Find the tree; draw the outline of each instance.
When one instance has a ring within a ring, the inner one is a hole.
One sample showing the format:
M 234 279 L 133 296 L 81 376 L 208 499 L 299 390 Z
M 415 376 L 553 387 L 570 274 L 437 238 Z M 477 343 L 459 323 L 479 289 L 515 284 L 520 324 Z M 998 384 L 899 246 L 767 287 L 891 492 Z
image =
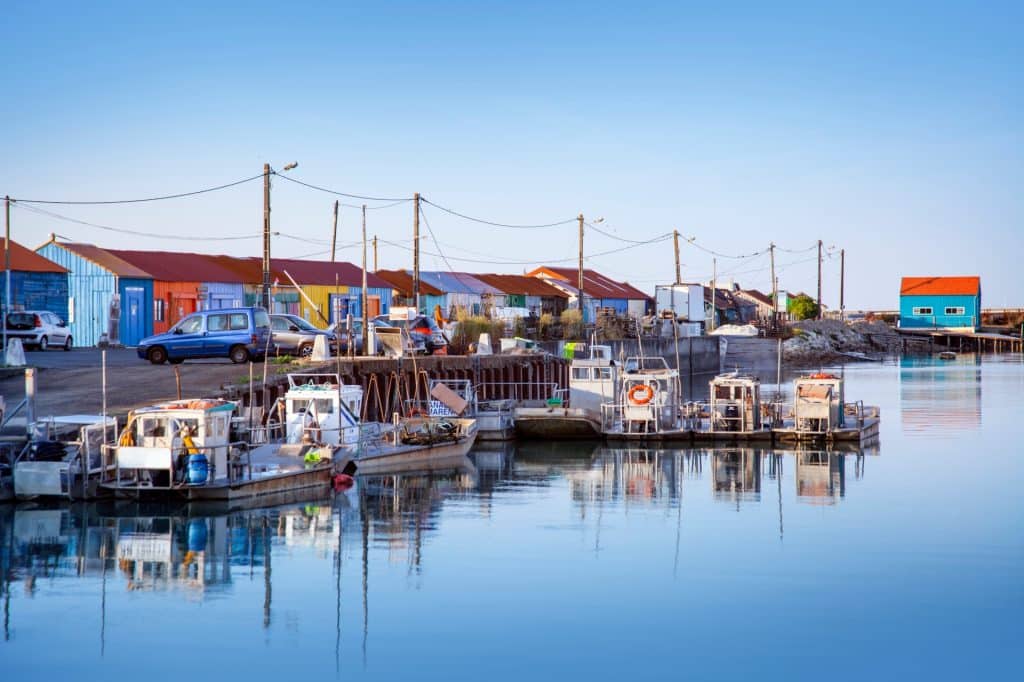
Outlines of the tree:
M 818 307 L 815 301 L 809 295 L 800 295 L 790 300 L 788 306 L 788 311 L 796 321 L 818 318 Z

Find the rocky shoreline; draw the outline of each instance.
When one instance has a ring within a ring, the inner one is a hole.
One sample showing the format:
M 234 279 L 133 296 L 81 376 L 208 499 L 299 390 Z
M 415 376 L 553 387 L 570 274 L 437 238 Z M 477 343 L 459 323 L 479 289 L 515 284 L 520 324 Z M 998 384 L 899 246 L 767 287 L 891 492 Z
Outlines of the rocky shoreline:
M 837 320 L 812 320 L 793 323 L 792 328 L 794 335 L 782 343 L 783 359 L 787 365 L 804 365 L 853 360 L 870 361 L 879 361 L 889 356 L 899 354 L 901 349 L 901 340 L 897 332 L 883 322 L 875 321 L 842 322 Z

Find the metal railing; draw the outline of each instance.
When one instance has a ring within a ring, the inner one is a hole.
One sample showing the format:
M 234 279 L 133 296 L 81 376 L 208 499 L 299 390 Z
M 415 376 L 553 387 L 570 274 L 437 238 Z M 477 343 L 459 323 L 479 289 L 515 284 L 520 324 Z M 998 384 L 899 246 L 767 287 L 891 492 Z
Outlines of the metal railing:
M 557 397 L 556 393 L 565 389 L 560 389 L 557 382 L 550 382 L 521 381 L 517 382 L 488 382 L 477 384 L 475 389 L 478 402 L 497 400 L 512 400 L 518 403 L 527 400 L 545 401 Z
M 235 441 L 227 444 L 204 446 L 195 445 L 188 447 L 181 445 L 158 448 L 167 451 L 169 464 L 165 467 L 146 468 L 142 467 L 121 467 L 117 454 L 120 445 L 104 444 L 101 449 L 103 460 L 101 479 L 103 483 L 123 487 L 125 483 L 133 483 L 132 487 L 160 490 L 168 490 L 209 485 L 218 477 L 214 452 L 225 448 L 228 483 L 233 484 L 243 480 L 252 480 L 252 465 L 250 444 L 244 441 Z M 187 481 L 187 459 L 190 455 L 207 453 L 208 473 L 205 482 L 193 484 Z M 155 485 L 152 480 L 152 472 L 164 472 L 168 472 L 168 485 Z M 177 464 L 184 455 L 184 467 Z M 132 472 L 126 479 L 122 474 L 123 472 Z M 113 471 L 113 478 L 108 477 Z

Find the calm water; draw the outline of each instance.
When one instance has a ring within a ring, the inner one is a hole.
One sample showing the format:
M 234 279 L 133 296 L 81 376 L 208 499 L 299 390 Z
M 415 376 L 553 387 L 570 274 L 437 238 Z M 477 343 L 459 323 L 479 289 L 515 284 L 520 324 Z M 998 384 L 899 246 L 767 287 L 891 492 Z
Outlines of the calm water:
M 926 360 L 846 368 L 847 396 L 882 406 L 881 445 L 860 452 L 780 451 L 749 449 L 619 449 L 590 444 L 529 444 L 477 451 L 462 469 L 428 477 L 371 478 L 346 495 L 269 509 L 226 513 L 90 505 L 56 509 L 0 507 L 3 626 L 0 657 L 4 679 L 128 679 L 163 680 L 402 679 L 987 679 L 1014 676 L 1019 668 L 1024 600 L 1024 409 L 1024 366 L 1019 357 L 938 363 Z

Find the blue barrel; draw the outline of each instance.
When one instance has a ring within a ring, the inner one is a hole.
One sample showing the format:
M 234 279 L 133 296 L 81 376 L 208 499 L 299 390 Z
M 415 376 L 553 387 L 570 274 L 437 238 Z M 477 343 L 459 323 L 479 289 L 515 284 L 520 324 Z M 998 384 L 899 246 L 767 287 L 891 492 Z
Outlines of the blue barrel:
M 202 454 L 193 454 L 188 457 L 187 466 L 187 480 L 190 485 L 202 484 L 206 482 L 209 474 L 209 464 L 206 455 Z
M 187 545 L 189 551 L 198 552 L 204 551 L 206 548 L 208 531 L 205 519 L 193 519 L 189 521 L 187 531 Z

